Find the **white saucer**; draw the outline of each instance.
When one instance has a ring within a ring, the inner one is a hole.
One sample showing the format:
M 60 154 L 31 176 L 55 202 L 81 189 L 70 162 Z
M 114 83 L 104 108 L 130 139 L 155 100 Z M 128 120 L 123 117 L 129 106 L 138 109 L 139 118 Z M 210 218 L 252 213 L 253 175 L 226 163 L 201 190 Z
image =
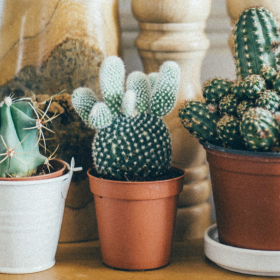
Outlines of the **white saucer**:
M 204 236 L 204 251 L 206 256 L 211 260 L 221 267 L 228 270 L 245 274 L 264 276 L 280 276 L 280 251 L 270 251 L 256 250 L 246 249 L 235 247 L 230 246 L 219 243 L 217 229 L 216 224 L 211 226 L 205 231 Z

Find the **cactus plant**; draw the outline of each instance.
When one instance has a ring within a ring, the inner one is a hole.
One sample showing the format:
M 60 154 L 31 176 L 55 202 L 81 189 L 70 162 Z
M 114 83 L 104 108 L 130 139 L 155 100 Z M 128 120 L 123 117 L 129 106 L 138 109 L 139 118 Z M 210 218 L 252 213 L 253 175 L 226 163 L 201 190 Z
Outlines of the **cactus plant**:
M 184 127 L 192 134 L 197 138 L 204 141 L 208 141 L 211 143 L 219 143 L 219 137 L 216 130 L 216 126 L 219 119 L 219 115 L 217 112 L 217 106 L 210 104 L 206 104 L 202 102 L 198 101 L 188 101 L 179 111 L 179 116 Z
M 138 72 L 133 72 L 127 77 L 126 84 L 126 90 L 119 90 L 123 75 L 118 75 L 114 78 L 111 74 L 115 71 L 116 66 L 122 69 L 125 69 L 122 60 L 116 57 L 109 57 L 102 62 L 107 66 L 101 66 L 100 85 L 106 85 L 106 87 L 101 86 L 101 92 L 104 96 L 105 102 L 99 102 L 94 103 L 88 115 L 88 119 L 83 120 L 97 130 L 96 134 L 93 141 L 93 156 L 95 168 L 98 174 L 104 178 L 108 178 L 118 180 L 146 180 L 149 178 L 155 178 L 164 174 L 169 170 L 171 158 L 171 141 L 169 132 L 167 127 L 161 118 L 172 110 L 175 104 L 180 82 L 180 69 L 177 63 L 170 61 L 164 62 L 160 68 L 159 73 L 152 75 L 156 79 L 151 90 L 150 79 L 144 73 Z M 83 117 L 81 113 L 81 107 L 84 106 L 83 98 L 87 97 L 87 88 L 82 88 L 77 91 L 82 93 L 77 95 L 76 89 L 72 95 L 72 103 L 75 110 Z M 118 90 L 112 96 L 116 95 L 115 98 L 105 98 L 108 93 L 108 88 L 114 88 L 116 82 Z
M 247 96 L 248 98 L 253 99 L 257 98 L 263 90 L 265 90 L 266 85 L 265 84 L 265 80 L 259 75 L 252 74 L 254 75 L 250 75 L 245 78 L 242 84 L 242 90 L 243 94 Z
M 257 107 L 260 107 L 268 110 L 274 113 L 280 108 L 280 98 L 276 92 L 275 91 L 267 90 L 266 90 L 257 98 L 255 102 Z
M 276 77 L 277 73 L 275 69 L 276 68 L 274 68 L 270 66 L 264 65 L 261 69 L 259 74 L 264 78 L 266 84 L 266 88 L 269 89 L 273 89 L 273 83 Z
M 219 108 L 220 112 L 222 115 L 226 114 L 231 115 L 235 115 L 236 113 L 237 108 L 239 101 L 239 97 L 234 94 L 227 94 L 229 95 L 225 95 L 220 101 L 219 104 Z
M 217 123 L 217 131 L 220 138 L 225 145 L 226 147 L 233 148 L 238 148 L 242 145 L 242 141 L 240 135 L 240 128 L 239 130 L 240 124 L 240 120 L 237 118 L 231 115 L 224 115 Z
M 259 74 L 261 69 L 265 65 L 275 68 L 276 64 L 276 54 L 271 51 L 274 43 L 279 41 L 279 37 L 277 31 L 277 26 L 276 21 L 269 11 L 262 7 L 257 7 L 255 8 L 250 8 L 244 11 L 239 18 L 236 24 L 234 34 L 235 59 L 237 71 L 237 76 L 244 79 L 249 75 L 255 74 Z
M 44 126 L 44 122 L 51 120 L 49 119 L 44 120 L 45 114 L 40 118 L 37 113 L 37 118 L 30 103 L 24 100 L 16 102 L 8 95 L 1 104 L 0 113 L 0 177 L 21 177 L 30 176 L 36 173 L 38 166 L 45 163 L 48 163 L 48 159 L 39 152 L 39 141 L 42 136 L 44 141 L 45 140 L 42 133 L 42 129 Z
M 254 150 L 261 151 L 271 150 L 278 142 L 279 132 L 278 125 L 276 121 L 271 112 L 265 109 L 261 108 L 251 108 L 243 115 L 240 127 L 240 131 L 245 141 L 245 143 L 250 150 Z
M 203 95 L 207 103 L 214 104 L 218 104 L 222 98 L 224 96 L 230 93 L 231 87 L 232 82 L 229 81 L 225 79 L 215 78 L 205 82 L 203 88 Z
M 245 100 L 241 101 L 238 105 L 236 110 L 237 114 L 237 116 L 240 118 L 242 118 L 243 114 L 248 110 L 251 108 L 255 107 L 255 103 L 251 100 Z
M 234 81 L 231 85 L 231 93 L 235 95 L 240 98 L 243 98 L 242 85 L 243 81 L 241 80 L 238 80 Z

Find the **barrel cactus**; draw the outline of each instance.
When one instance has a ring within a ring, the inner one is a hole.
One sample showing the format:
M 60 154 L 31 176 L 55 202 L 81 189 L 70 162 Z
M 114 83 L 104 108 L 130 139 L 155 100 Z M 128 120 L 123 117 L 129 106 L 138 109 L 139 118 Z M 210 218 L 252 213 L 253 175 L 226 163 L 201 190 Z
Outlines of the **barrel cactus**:
M 252 74 L 254 75 L 250 75 L 245 78 L 243 83 L 242 84 L 242 91 L 244 95 L 251 99 L 254 99 L 258 97 L 262 91 L 266 89 L 265 80 L 259 75 Z
M 227 95 L 226 95 L 220 100 L 219 105 L 219 109 L 221 114 L 224 115 L 226 114 L 231 115 L 235 115 L 236 113 L 237 107 L 239 103 L 239 97 L 234 94 L 229 94 Z
M 38 166 L 48 162 L 48 159 L 39 152 L 39 141 L 41 137 L 43 137 L 42 131 L 45 114 L 40 118 L 35 115 L 31 104 L 25 100 L 14 102 L 10 96 L 6 96 L 1 104 L 0 111 L 0 177 L 21 177 L 30 176 L 36 173 Z
M 206 104 L 202 102 L 198 101 L 188 101 L 179 111 L 179 116 L 184 127 L 192 134 L 197 138 L 203 141 L 208 141 L 211 143 L 219 143 L 219 137 L 216 128 L 217 123 L 220 117 L 217 111 L 217 106 L 210 104 Z
M 276 92 L 275 91 L 267 90 L 266 90 L 255 100 L 256 107 L 260 107 L 268 110 L 274 113 L 279 110 L 280 106 L 280 98 Z
M 105 101 L 98 101 L 93 92 L 89 94 L 89 89 L 85 88 L 79 88 L 75 90 L 72 95 L 72 103 L 74 108 L 77 112 L 88 125 L 96 130 L 96 133 L 92 144 L 94 165 L 96 171 L 101 177 L 117 180 L 144 180 L 153 179 L 165 174 L 170 169 L 171 155 L 171 138 L 167 127 L 161 118 L 168 114 L 173 108 L 175 104 L 180 83 L 180 68 L 177 63 L 171 61 L 167 61 L 162 64 L 157 74 L 153 74 L 153 85 L 151 86 L 151 77 L 141 72 L 136 71 L 129 74 L 125 83 L 123 72 L 124 66 L 123 62 L 119 57 L 113 56 L 109 56 L 103 62 L 101 68 L 102 74 L 100 78 L 101 91 Z M 96 99 L 91 109 L 87 110 L 84 98 L 89 98 L 89 103 Z M 117 75 L 112 75 L 112 73 L 122 73 Z
M 248 8 L 242 13 L 237 22 L 235 27 L 234 36 L 235 58 L 237 72 L 237 76 L 243 79 L 252 74 L 259 74 L 261 69 L 265 65 L 275 68 L 276 66 L 276 54 L 272 50 L 274 44 L 279 42 L 279 38 L 276 21 L 270 12 L 266 9 L 262 7 Z
M 232 82 L 228 81 L 227 79 L 215 78 L 205 82 L 203 88 L 203 95 L 207 103 L 214 104 L 218 104 L 222 98 L 224 96 L 230 93 Z
M 243 115 L 240 127 L 240 132 L 244 139 L 245 143 L 250 150 L 254 150 L 263 151 L 270 150 L 278 144 L 279 132 L 278 124 L 275 119 L 271 112 L 265 109 L 261 108 L 251 108 Z

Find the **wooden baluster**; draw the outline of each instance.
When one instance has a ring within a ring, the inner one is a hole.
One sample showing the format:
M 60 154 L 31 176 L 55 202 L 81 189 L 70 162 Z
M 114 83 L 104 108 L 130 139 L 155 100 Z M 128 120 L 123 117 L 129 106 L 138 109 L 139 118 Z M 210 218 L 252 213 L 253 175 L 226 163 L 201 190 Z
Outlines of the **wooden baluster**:
M 175 240 L 179 241 L 185 239 L 202 237 L 204 231 L 210 223 L 211 207 L 208 201 L 211 189 L 208 174 L 208 167 L 205 162 L 205 152 L 196 139 L 188 133 L 182 125 L 178 116 L 178 109 L 183 106 L 185 100 L 196 99 L 202 99 L 200 78 L 201 68 L 203 59 L 209 46 L 209 41 L 204 32 L 206 20 L 210 12 L 211 4 L 211 0 L 178 0 L 174 1 L 166 0 L 132 0 L 132 10 L 135 17 L 139 22 L 140 29 L 140 33 L 136 40 L 136 44 L 146 73 L 158 71 L 160 65 L 167 60 L 174 60 L 180 65 L 182 77 L 180 90 L 177 104 L 175 108 L 165 119 L 170 130 L 172 139 L 173 151 L 172 164 L 184 168 L 187 174 L 185 180 L 184 188 L 179 200 L 179 205 L 177 217 L 177 223 L 175 231 Z

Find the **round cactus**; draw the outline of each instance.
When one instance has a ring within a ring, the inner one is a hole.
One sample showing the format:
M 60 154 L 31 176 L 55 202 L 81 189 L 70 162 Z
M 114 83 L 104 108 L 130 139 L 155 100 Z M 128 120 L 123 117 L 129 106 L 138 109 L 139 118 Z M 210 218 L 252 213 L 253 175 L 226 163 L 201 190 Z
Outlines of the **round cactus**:
M 88 119 L 89 124 L 97 130 L 93 144 L 93 155 L 95 170 L 103 177 L 119 180 L 145 180 L 157 177 L 166 173 L 170 167 L 171 155 L 171 142 L 169 132 L 161 118 L 172 110 L 175 104 L 180 83 L 180 67 L 175 62 L 169 61 L 165 62 L 160 68 L 159 73 L 153 74 L 155 80 L 151 90 L 150 80 L 144 73 L 134 72 L 129 75 L 126 82 L 126 91 L 118 86 L 117 94 L 111 94 L 118 101 L 112 104 L 112 98 L 106 98 L 108 95 L 108 89 L 115 89 L 115 84 L 122 85 L 121 81 L 123 74 L 118 75 L 114 78 L 112 70 L 116 64 L 122 64 L 118 59 L 109 57 L 104 60 L 101 69 L 102 75 L 100 75 L 107 90 L 100 90 L 104 97 L 105 102 L 96 102 L 90 111 Z M 72 97 L 74 109 L 76 104 L 80 104 L 74 91 Z
M 235 27 L 234 34 L 235 57 L 237 72 L 237 76 L 243 78 L 253 74 L 259 74 L 261 69 L 265 65 L 275 68 L 276 64 L 276 57 L 275 53 L 271 51 L 274 42 L 279 42 L 279 38 L 278 34 L 276 21 L 270 12 L 266 9 L 262 7 L 258 7 L 254 8 L 249 8 L 242 13 Z
M 29 103 L 24 101 L 14 102 L 12 101 L 11 97 L 6 97 L 0 108 L 0 164 L 0 177 L 5 177 L 9 176 L 16 177 L 21 177 L 30 176 L 36 173 L 38 166 L 45 163 L 47 159 L 45 156 L 41 155 L 39 151 L 38 126 L 39 125 L 38 120 L 34 116 L 33 110 Z
M 279 136 L 278 124 L 277 123 L 271 112 L 265 109 L 261 108 L 251 108 L 243 115 L 240 127 L 240 131 L 245 143 L 250 150 L 262 151 L 266 151 L 270 150 L 277 144 Z
M 217 131 L 220 138 L 225 145 L 226 147 L 233 148 L 240 148 L 241 144 L 241 140 L 240 129 L 239 130 L 240 124 L 240 120 L 234 116 L 224 115 L 217 123 Z
M 272 89 L 273 87 L 273 83 L 276 77 L 277 72 L 276 71 L 273 67 L 265 65 L 261 68 L 259 75 L 260 74 L 264 79 L 266 84 L 266 88 L 268 89 Z
M 141 178 L 154 177 L 161 175 L 170 167 L 171 153 L 171 142 L 168 129 L 160 118 L 147 114 L 139 114 L 133 118 L 129 118 L 122 116 L 114 119 L 112 125 L 102 130 L 95 136 L 93 144 L 93 155 L 95 168 L 102 177 L 111 176 L 119 179 L 126 178 L 130 180 Z
M 242 91 L 248 98 L 253 99 L 257 98 L 264 89 L 265 91 L 265 80 L 259 75 L 250 75 L 245 78 L 243 83 L 242 84 Z
M 179 116 L 184 127 L 192 134 L 197 138 L 204 141 L 208 141 L 213 144 L 219 142 L 219 137 L 216 130 L 216 125 L 219 119 L 219 115 L 217 112 L 217 106 L 210 104 L 206 104 L 199 101 L 188 101 L 179 111 Z
M 203 95 L 207 103 L 214 104 L 218 104 L 222 98 L 224 96 L 230 93 L 232 82 L 229 81 L 225 79 L 214 78 L 205 82 L 203 86 Z
M 255 107 L 255 105 L 253 101 L 249 100 L 244 100 L 242 101 L 238 104 L 236 112 L 237 112 L 237 116 L 240 118 L 242 118 L 243 114 L 251 108 Z
M 279 110 L 280 106 L 280 98 L 275 91 L 265 90 L 256 100 L 256 106 L 259 107 L 266 109 L 272 112 L 273 113 Z
M 241 80 L 236 80 L 238 81 L 234 81 L 231 86 L 231 93 L 240 98 L 243 98 L 242 85 L 243 81 Z
M 234 94 L 228 94 L 223 97 L 219 103 L 219 108 L 220 112 L 222 115 L 226 114 L 231 115 L 235 115 L 236 113 L 237 107 L 239 103 L 239 97 Z

